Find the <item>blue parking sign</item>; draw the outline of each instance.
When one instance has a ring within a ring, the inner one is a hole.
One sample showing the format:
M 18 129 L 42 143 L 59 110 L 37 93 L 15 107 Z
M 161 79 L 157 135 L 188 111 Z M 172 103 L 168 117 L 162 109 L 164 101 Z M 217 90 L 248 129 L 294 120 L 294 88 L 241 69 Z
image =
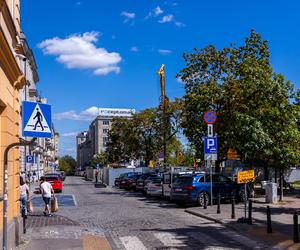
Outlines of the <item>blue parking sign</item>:
M 218 148 L 217 141 L 217 137 L 205 137 L 204 140 L 204 153 L 207 154 L 217 154 Z
M 34 163 L 34 157 L 31 155 L 27 155 L 26 158 L 26 163 L 32 163 L 30 164 Z

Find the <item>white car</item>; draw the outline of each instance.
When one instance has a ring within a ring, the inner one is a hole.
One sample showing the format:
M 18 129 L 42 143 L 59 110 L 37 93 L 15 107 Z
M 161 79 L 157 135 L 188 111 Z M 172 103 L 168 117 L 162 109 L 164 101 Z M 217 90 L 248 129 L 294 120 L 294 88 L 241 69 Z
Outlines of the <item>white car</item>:
M 150 196 L 162 196 L 162 179 L 161 177 L 157 177 L 152 179 L 151 180 L 151 181 L 147 183 L 146 194 Z

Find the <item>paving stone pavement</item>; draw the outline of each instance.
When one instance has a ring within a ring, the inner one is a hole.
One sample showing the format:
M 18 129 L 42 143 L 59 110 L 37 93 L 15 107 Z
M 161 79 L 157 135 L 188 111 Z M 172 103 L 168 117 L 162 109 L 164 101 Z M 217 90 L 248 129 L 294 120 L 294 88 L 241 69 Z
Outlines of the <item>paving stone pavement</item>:
M 154 198 L 146 197 L 139 193 L 131 192 L 127 192 L 110 187 L 104 188 L 95 188 L 93 183 L 85 181 L 79 177 L 67 177 L 64 186 L 63 194 L 70 194 L 74 195 L 77 205 L 72 207 L 61 207 L 56 215 L 60 222 L 56 225 L 48 225 L 44 227 L 30 227 L 24 239 L 23 249 L 27 249 L 34 250 L 34 248 L 28 248 L 30 241 L 35 240 L 37 247 L 41 242 L 41 238 L 52 242 L 45 241 L 47 247 L 54 246 L 54 242 L 59 242 L 56 249 L 104 249 L 109 246 L 112 249 L 132 250 L 155 249 L 256 249 L 272 249 L 263 242 L 259 242 L 253 238 L 249 238 L 239 233 L 231 231 L 219 224 L 185 213 L 183 208 L 178 208 L 175 204 Z M 41 208 L 36 208 L 35 213 L 41 213 Z M 66 224 L 60 223 L 65 219 Z M 86 244 L 91 242 L 90 248 Z M 66 239 L 70 240 L 69 246 Z

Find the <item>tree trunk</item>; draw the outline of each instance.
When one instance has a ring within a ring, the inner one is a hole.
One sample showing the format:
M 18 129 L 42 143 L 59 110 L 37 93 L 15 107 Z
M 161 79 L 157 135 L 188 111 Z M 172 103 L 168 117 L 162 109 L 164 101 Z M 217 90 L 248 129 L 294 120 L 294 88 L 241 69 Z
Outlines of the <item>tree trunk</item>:
M 278 183 L 277 178 L 277 168 L 275 166 L 275 183 L 277 184 Z

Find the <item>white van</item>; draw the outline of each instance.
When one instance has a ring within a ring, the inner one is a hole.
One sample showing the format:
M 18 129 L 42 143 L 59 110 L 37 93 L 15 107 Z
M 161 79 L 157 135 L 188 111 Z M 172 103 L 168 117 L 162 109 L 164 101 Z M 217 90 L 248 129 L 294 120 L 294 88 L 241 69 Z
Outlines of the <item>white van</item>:
M 163 187 L 163 198 L 169 199 L 170 197 L 171 189 L 172 185 L 178 176 L 187 174 L 200 173 L 189 169 L 192 169 L 189 167 L 171 167 L 170 170 L 162 174 L 162 178 L 163 184 L 162 189 Z

